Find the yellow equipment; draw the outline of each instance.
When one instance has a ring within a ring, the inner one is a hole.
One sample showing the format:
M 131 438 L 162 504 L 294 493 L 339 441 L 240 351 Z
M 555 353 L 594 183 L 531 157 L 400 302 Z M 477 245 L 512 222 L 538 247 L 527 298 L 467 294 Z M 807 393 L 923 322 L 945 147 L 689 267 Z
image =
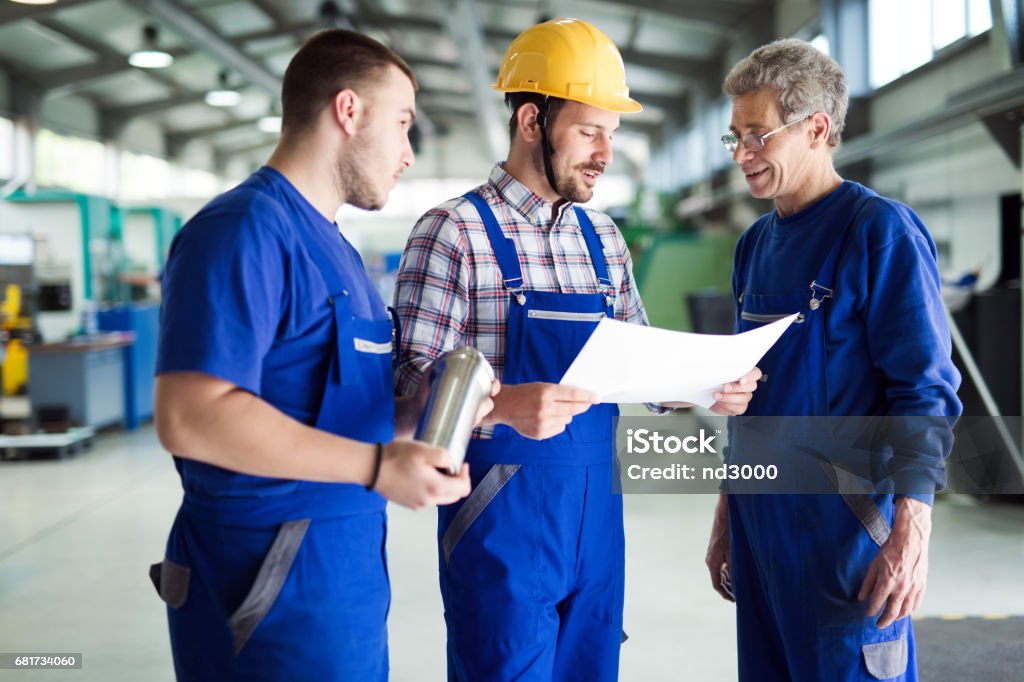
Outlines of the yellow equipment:
M 531 92 L 576 101 L 610 111 L 621 113 L 641 112 L 642 106 L 630 97 L 625 81 L 624 65 L 618 49 L 608 36 L 592 25 L 579 19 L 561 18 L 538 24 L 524 31 L 510 45 L 501 63 L 494 89 L 503 92 Z
M 20 333 L 31 333 L 32 323 L 30 318 L 21 316 L 21 288 L 14 284 L 7 284 L 4 301 L 0 306 L 0 328 L 3 332 L 3 338 L 7 339 L 2 355 L 2 389 L 4 395 L 13 395 L 19 393 L 28 380 L 29 353 L 19 337 Z

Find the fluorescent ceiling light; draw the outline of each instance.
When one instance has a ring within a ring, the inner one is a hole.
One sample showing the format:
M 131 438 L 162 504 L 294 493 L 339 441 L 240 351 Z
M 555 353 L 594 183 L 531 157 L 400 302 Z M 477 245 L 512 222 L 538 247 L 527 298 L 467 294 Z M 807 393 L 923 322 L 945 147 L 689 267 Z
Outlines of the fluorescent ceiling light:
M 207 105 L 217 107 L 232 107 L 236 106 L 240 103 L 241 97 L 240 93 L 234 90 L 226 89 L 215 89 L 207 92 L 204 99 Z
M 143 38 L 141 48 L 129 54 L 128 61 L 131 66 L 146 69 L 161 69 L 170 66 L 174 60 L 172 55 L 160 49 L 158 45 L 158 27 L 154 24 L 148 24 L 143 27 Z
M 168 67 L 173 63 L 174 59 L 172 55 L 166 52 L 158 50 L 139 50 L 131 54 L 128 59 L 130 65 L 138 68 L 149 69 L 160 69 Z
M 56 4 L 57 0 L 11 0 L 17 4 L 36 5 L 43 5 Z
M 282 121 L 281 117 L 277 116 L 265 116 L 258 120 L 257 126 L 260 131 L 266 133 L 280 133 Z

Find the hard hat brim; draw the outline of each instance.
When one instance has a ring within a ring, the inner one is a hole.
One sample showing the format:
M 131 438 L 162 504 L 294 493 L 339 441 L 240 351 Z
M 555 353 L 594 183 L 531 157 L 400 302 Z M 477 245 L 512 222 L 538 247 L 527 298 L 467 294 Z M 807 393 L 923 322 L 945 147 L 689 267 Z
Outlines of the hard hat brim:
M 643 111 L 643 106 L 637 101 L 625 96 L 609 96 L 598 98 L 593 97 L 585 98 L 577 98 L 539 88 L 507 88 L 494 84 L 491 88 L 497 91 L 507 93 L 527 92 L 583 103 L 604 110 L 620 113 L 638 113 Z

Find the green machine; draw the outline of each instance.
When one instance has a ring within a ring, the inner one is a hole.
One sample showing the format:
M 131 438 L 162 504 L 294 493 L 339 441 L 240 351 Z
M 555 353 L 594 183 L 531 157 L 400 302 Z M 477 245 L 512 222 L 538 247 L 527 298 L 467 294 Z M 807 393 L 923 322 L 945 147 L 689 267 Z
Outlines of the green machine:
M 695 331 L 687 302 L 690 297 L 721 298 L 727 296 L 731 302 L 731 276 L 734 250 L 738 235 L 731 234 L 669 233 L 649 235 L 635 260 L 634 275 L 652 326 L 682 331 Z

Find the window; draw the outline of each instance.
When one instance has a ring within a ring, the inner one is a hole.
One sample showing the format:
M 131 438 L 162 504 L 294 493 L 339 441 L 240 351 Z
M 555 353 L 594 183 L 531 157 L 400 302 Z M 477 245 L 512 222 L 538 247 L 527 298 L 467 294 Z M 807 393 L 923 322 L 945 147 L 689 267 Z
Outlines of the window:
M 989 0 L 968 0 L 968 15 L 967 20 L 969 36 L 977 35 L 991 28 L 992 24 L 991 6 Z
M 823 34 L 819 34 L 809 41 L 811 45 L 826 55 L 830 55 L 830 44 L 828 38 Z
M 171 179 L 170 166 L 167 161 L 152 156 L 125 151 L 120 154 L 119 186 L 117 193 L 118 200 L 141 201 L 167 197 Z
M 104 193 L 105 169 L 105 147 L 101 142 L 78 137 L 62 135 L 47 129 L 39 129 L 36 141 L 36 182 L 41 186 L 62 188 L 79 192 L 99 195 Z
M 915 69 L 933 59 L 936 52 L 960 39 L 978 34 L 992 27 L 992 19 L 988 0 L 869 0 L 870 63 L 869 77 L 872 87 L 879 87 Z

